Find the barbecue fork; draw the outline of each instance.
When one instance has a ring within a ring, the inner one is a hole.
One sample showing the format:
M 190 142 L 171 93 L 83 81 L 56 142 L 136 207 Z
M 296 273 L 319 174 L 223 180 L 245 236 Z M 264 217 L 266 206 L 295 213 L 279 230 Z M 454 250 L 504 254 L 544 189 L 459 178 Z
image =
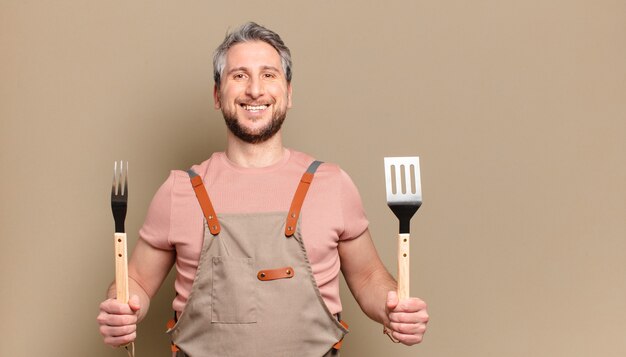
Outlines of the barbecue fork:
M 125 232 L 125 219 L 127 211 L 128 197 L 128 162 L 124 166 L 124 161 L 119 161 L 119 173 L 118 170 L 118 162 L 114 163 L 114 172 L 111 195 L 111 203 L 112 211 L 115 223 L 114 244 L 115 250 L 115 271 L 116 299 L 121 302 L 128 303 L 129 297 L 128 274 L 127 245 L 127 236 Z M 124 346 L 130 357 L 134 356 L 134 342 Z

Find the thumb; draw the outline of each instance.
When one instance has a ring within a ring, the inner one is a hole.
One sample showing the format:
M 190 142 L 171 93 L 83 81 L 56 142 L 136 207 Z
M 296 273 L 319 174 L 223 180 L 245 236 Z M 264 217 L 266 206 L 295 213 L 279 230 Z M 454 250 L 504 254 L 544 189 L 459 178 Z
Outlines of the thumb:
M 128 303 L 129 306 L 133 312 L 139 311 L 141 307 L 140 303 L 140 300 L 138 295 L 132 295 L 129 300 Z
M 394 291 L 389 291 L 387 295 L 387 300 L 386 302 L 387 308 L 390 312 L 391 311 L 395 309 L 399 302 L 398 296 L 396 292 Z

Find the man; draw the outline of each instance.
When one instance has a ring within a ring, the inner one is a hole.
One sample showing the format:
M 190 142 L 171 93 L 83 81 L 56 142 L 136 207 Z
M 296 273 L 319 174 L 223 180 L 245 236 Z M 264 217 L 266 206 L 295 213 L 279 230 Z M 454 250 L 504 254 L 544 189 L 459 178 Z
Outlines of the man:
M 283 147 L 280 128 L 292 103 L 290 51 L 276 33 L 254 23 L 247 23 L 226 37 L 214 55 L 214 107 L 221 110 L 228 128 L 226 151 L 212 154 L 208 160 L 186 172 L 174 170 L 154 197 L 129 263 L 131 300 L 126 304 L 114 300 L 114 285 L 109 290 L 109 299 L 103 302 L 97 319 L 106 345 L 121 346 L 135 340 L 137 323 L 146 315 L 150 301 L 175 263 L 177 268 L 175 310 L 178 323 L 169 330 L 178 356 L 337 356 L 339 343 L 347 331 L 339 319 L 340 307 L 337 273 L 341 270 L 360 307 L 372 319 L 384 325 L 391 337 L 409 346 L 421 342 L 428 319 L 425 303 L 416 297 L 398 302 L 395 281 L 381 263 L 371 239 L 358 192 L 349 177 L 335 165 L 317 162 L 305 154 Z

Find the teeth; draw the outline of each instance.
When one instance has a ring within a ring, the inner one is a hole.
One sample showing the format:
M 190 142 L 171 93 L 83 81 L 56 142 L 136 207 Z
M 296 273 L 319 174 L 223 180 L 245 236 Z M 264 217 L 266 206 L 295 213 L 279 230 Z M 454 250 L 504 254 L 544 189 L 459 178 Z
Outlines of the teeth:
M 250 111 L 258 111 L 266 109 L 269 106 L 267 105 L 257 105 L 259 106 L 243 105 L 244 109 Z

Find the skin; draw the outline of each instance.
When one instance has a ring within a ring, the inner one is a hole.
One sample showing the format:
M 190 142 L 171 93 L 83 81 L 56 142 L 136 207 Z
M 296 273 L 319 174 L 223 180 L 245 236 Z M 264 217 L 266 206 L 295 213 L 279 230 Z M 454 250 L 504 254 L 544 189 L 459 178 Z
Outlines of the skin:
M 279 130 L 288 110 L 291 106 L 291 85 L 287 83 L 284 77 L 281 63 L 268 62 L 276 52 L 271 46 L 263 42 L 254 42 L 235 45 L 228 51 L 220 90 L 214 89 L 215 109 L 221 109 L 229 130 L 229 136 L 234 136 L 247 144 L 259 144 L 273 138 Z M 250 66 L 252 62 L 259 66 L 256 71 Z M 254 108 L 245 108 L 250 105 Z
M 221 87 L 214 89 L 215 108 L 223 112 L 224 116 L 236 120 L 238 127 L 251 137 L 262 134 L 278 117 L 292 106 L 292 86 L 286 81 L 278 53 L 269 45 L 263 42 L 248 42 L 235 45 L 228 52 Z M 342 272 L 351 291 L 359 305 L 367 316 L 391 329 L 393 337 L 406 345 L 421 343 L 429 319 L 425 302 L 415 297 L 398 302 L 396 282 L 381 262 L 368 230 L 359 237 L 348 241 L 341 241 L 338 246 Z M 136 325 L 146 316 L 151 298 L 155 295 L 175 262 L 175 252 L 156 249 L 142 240 L 138 240 L 129 261 L 129 280 L 131 297 L 127 305 L 115 300 L 115 285 L 111 285 L 108 291 L 108 299 L 101 303 L 97 319 L 104 342 L 114 347 L 124 345 L 136 339 Z M 260 141 L 242 139 L 228 130 L 226 153 L 229 159 L 244 167 L 264 167 L 278 162 L 286 150 L 282 144 L 281 130 L 275 134 Z M 257 111 L 259 104 L 268 106 Z M 257 107 L 250 111 L 245 105 Z

